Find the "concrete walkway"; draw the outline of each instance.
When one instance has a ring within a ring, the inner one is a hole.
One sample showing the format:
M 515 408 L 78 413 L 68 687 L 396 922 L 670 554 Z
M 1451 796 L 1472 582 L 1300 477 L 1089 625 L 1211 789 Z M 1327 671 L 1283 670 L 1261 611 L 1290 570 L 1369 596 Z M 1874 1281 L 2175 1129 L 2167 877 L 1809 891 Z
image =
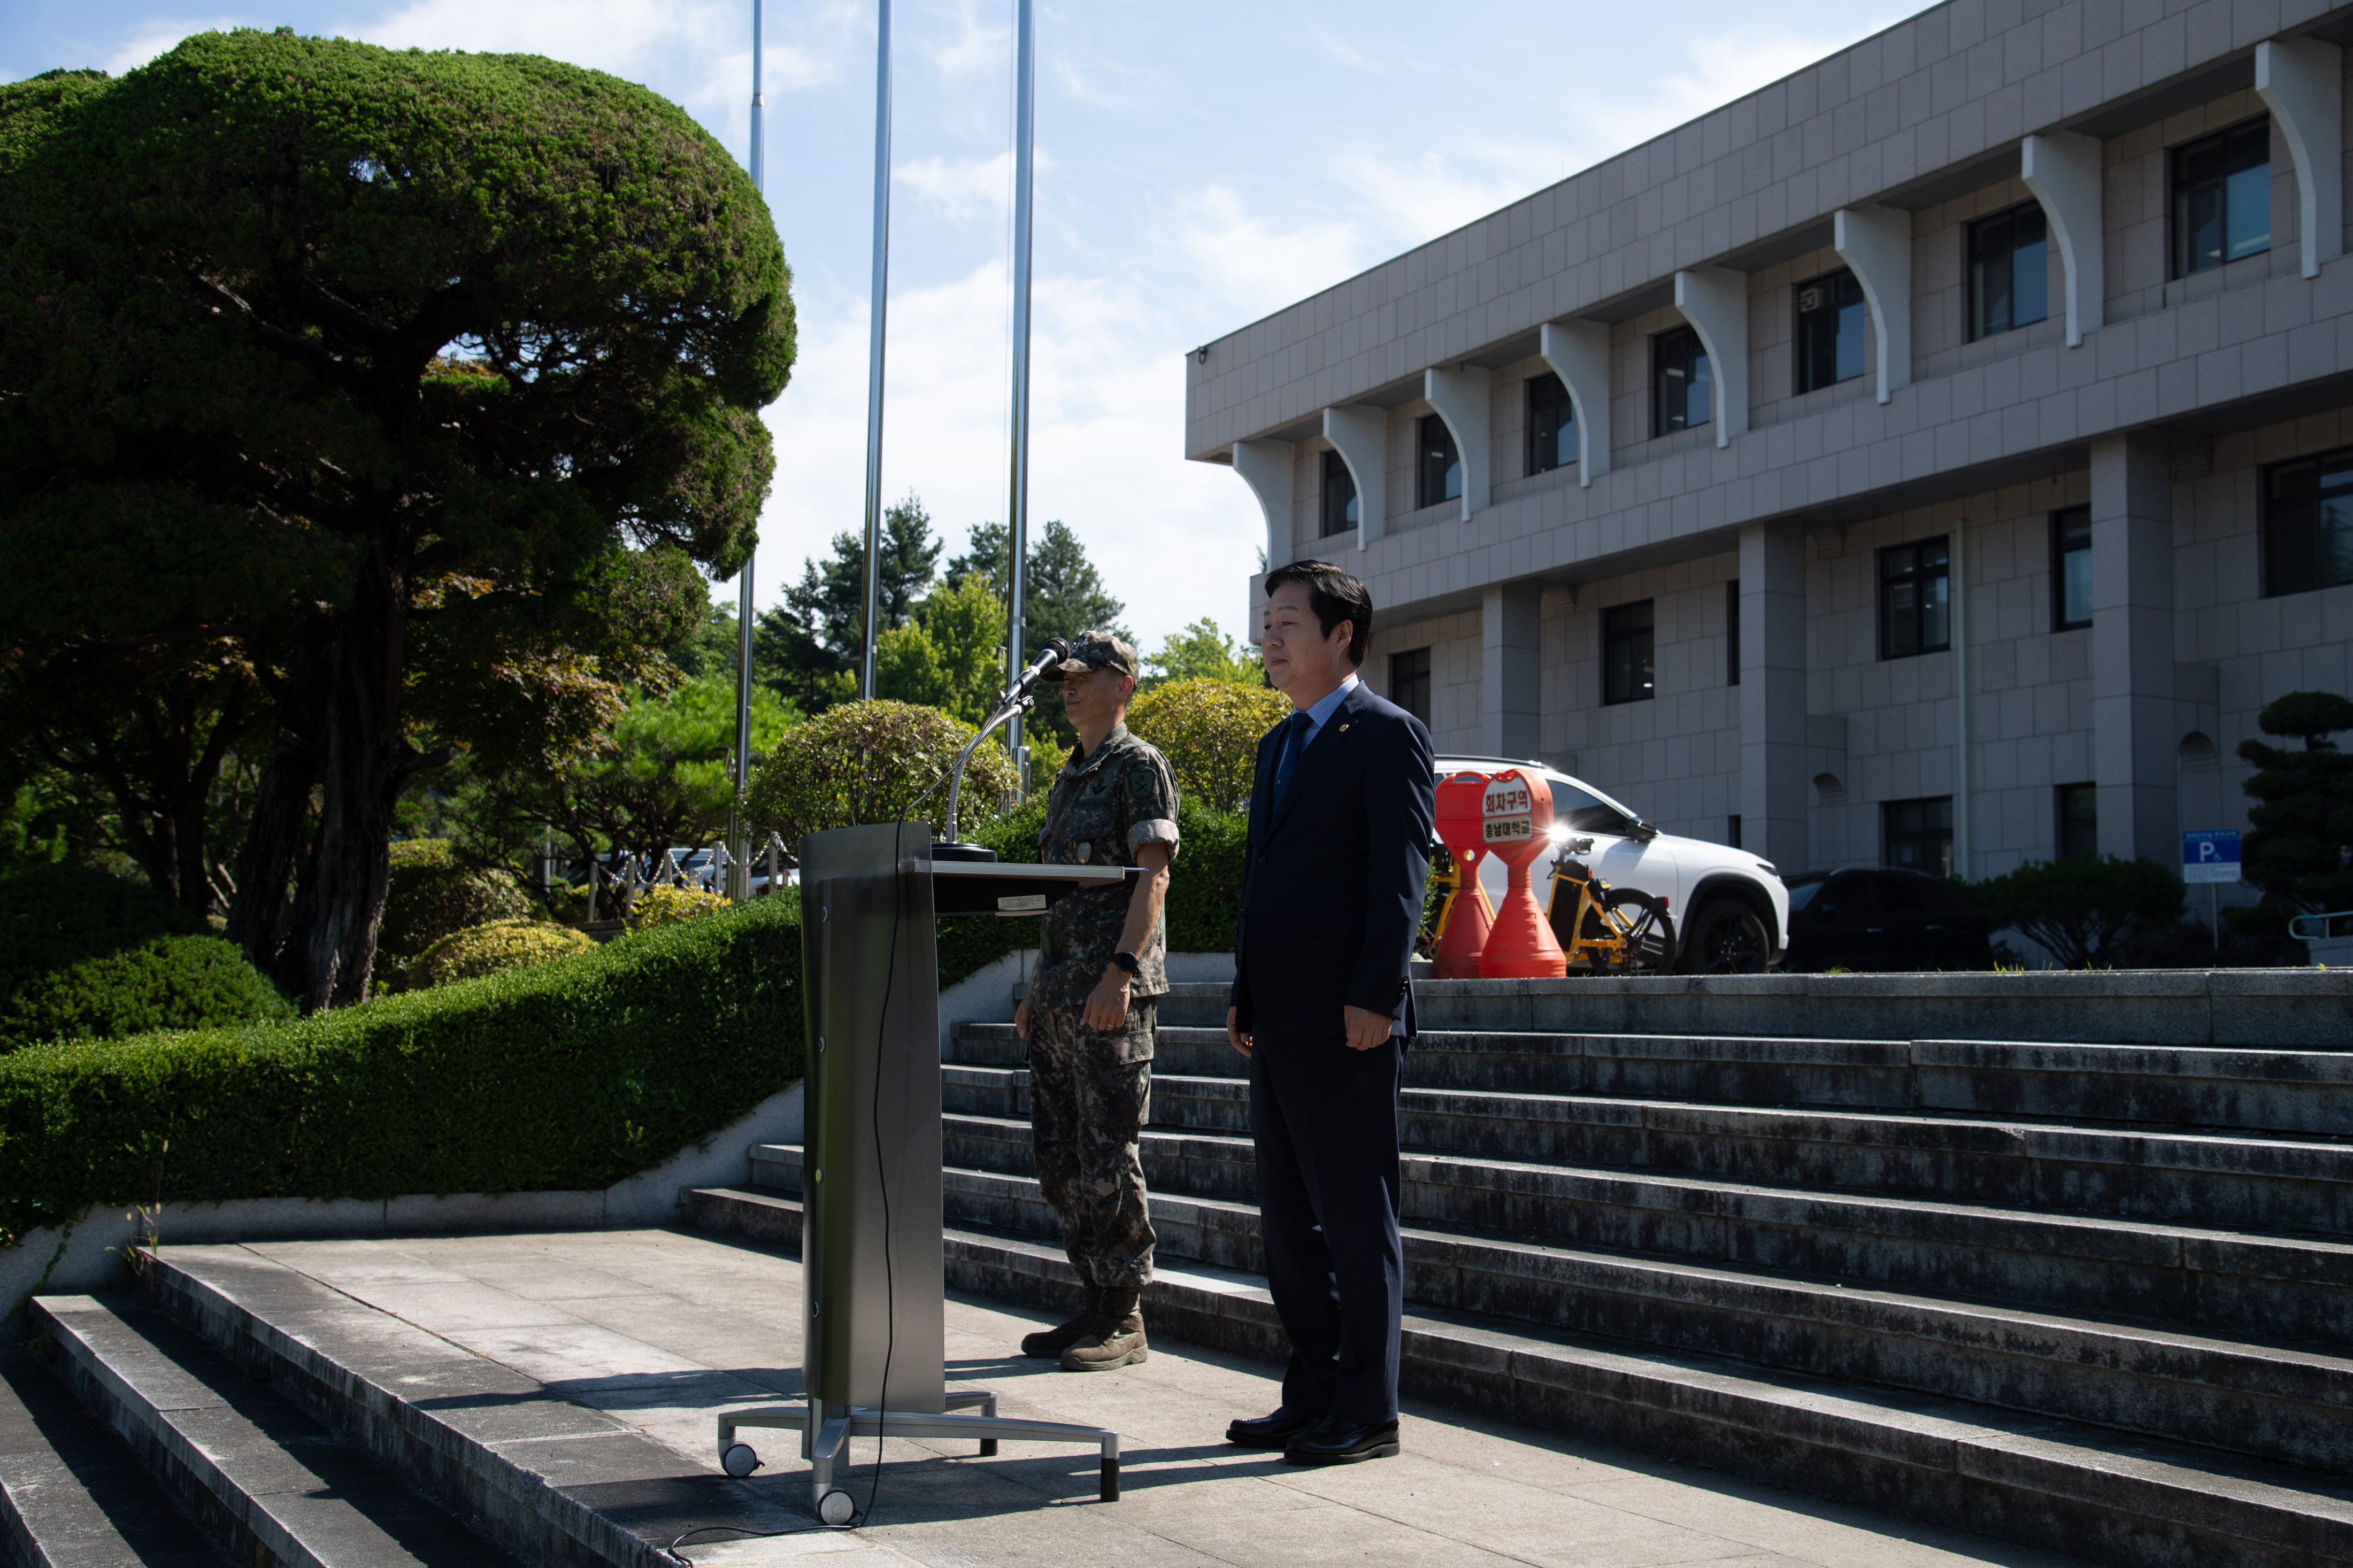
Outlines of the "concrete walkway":
M 1328 1563 L 1591 1565 L 1703 1563 L 1893 1568 L 1960 1563 L 2060 1564 L 2052 1555 L 1757 1487 L 1609 1448 L 1420 1405 L 1407 1409 L 1401 1458 L 1310 1471 L 1222 1444 L 1226 1420 L 1271 1409 L 1279 1395 L 1268 1368 L 1168 1343 L 1144 1367 L 1095 1375 L 1065 1374 L 1007 1353 L 1033 1321 L 966 1297 L 948 1304 L 950 1381 L 999 1389 L 1006 1411 L 1116 1426 L 1126 1439 L 1125 1497 L 1113 1506 L 1096 1502 L 1093 1454 L 1018 1444 L 986 1461 L 964 1447 L 890 1440 L 871 1526 L 850 1532 L 689 1546 L 695 1563 L 754 1564 L 821 1554 L 831 1562 L 1089 1568 L 1228 1564 L 1290 1568 Z M 254 1243 L 249 1249 L 641 1428 L 698 1470 L 713 1470 L 712 1414 L 797 1390 L 800 1268 L 788 1258 L 686 1233 L 652 1230 L 437 1239 Z M 807 1479 L 787 1435 L 771 1436 L 773 1466 L 746 1484 L 796 1510 L 807 1508 Z M 862 1506 L 876 1480 L 871 1445 L 858 1443 L 848 1483 Z

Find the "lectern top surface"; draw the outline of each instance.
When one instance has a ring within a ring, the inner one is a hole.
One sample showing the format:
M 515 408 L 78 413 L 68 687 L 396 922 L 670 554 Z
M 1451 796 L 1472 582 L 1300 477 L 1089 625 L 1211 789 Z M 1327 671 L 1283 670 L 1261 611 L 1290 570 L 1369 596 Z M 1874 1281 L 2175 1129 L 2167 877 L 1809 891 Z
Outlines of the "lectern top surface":
M 1110 883 L 1124 879 L 1133 868 L 1120 866 L 980 861 L 933 861 L 931 867 L 934 878 L 982 879 L 1008 880 L 1018 879 L 1082 883 Z

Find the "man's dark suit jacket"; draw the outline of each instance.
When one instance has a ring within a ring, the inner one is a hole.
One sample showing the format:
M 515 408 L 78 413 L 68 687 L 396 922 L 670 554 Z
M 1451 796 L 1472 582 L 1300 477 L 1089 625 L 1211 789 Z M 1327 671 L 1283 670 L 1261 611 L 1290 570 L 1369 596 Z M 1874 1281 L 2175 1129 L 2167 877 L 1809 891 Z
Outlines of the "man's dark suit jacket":
M 1412 1031 L 1409 957 L 1419 922 L 1434 826 L 1434 752 L 1422 722 L 1358 683 L 1300 756 L 1282 804 L 1272 799 L 1284 725 L 1261 739 L 1258 751 L 1231 1001 L 1240 1028 L 1285 1034 L 1342 1035 L 1345 1005 L 1388 1015 Z

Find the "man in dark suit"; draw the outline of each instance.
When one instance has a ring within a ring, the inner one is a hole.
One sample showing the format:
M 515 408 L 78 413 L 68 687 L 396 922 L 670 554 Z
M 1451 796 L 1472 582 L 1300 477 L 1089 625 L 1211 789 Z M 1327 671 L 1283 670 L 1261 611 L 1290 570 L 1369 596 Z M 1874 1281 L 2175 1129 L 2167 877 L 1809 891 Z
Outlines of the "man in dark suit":
M 1293 1347 L 1277 1412 L 1230 1425 L 1229 1443 L 1282 1449 L 1293 1464 L 1338 1464 L 1396 1455 L 1402 1284 L 1398 1105 L 1403 1057 L 1413 1029 L 1409 959 L 1420 918 L 1434 824 L 1433 746 L 1421 721 L 1366 689 L 1356 673 L 1368 651 L 1373 607 L 1363 584 L 1336 566 L 1311 560 L 1271 572 L 1261 637 L 1267 672 L 1295 712 L 1259 744 L 1228 1035 L 1250 1063 L 1252 1126 L 1270 1291 Z

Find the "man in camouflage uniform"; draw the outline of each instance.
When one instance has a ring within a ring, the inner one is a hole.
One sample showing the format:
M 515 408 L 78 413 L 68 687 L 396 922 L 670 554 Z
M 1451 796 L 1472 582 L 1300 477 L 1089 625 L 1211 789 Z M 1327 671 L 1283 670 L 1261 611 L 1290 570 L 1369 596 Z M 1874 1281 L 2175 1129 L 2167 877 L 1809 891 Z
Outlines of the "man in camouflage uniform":
M 1076 1318 L 1023 1339 L 1023 1354 L 1058 1360 L 1065 1371 L 1107 1370 L 1147 1360 L 1139 1294 L 1150 1278 L 1154 1240 L 1138 1146 L 1148 1110 L 1156 999 L 1166 993 L 1164 897 L 1177 841 L 1176 783 L 1161 752 L 1127 732 L 1123 717 L 1138 672 L 1133 647 L 1111 632 L 1088 631 L 1046 679 L 1060 682 L 1080 744 L 1054 781 L 1039 845 L 1041 862 L 1140 867 L 1133 883 L 1085 889 L 1064 896 L 1049 909 L 1036 971 L 1015 1020 L 1027 1041 L 1034 1159 L 1043 1194 L 1060 1220 L 1067 1252 L 1085 1296 Z

